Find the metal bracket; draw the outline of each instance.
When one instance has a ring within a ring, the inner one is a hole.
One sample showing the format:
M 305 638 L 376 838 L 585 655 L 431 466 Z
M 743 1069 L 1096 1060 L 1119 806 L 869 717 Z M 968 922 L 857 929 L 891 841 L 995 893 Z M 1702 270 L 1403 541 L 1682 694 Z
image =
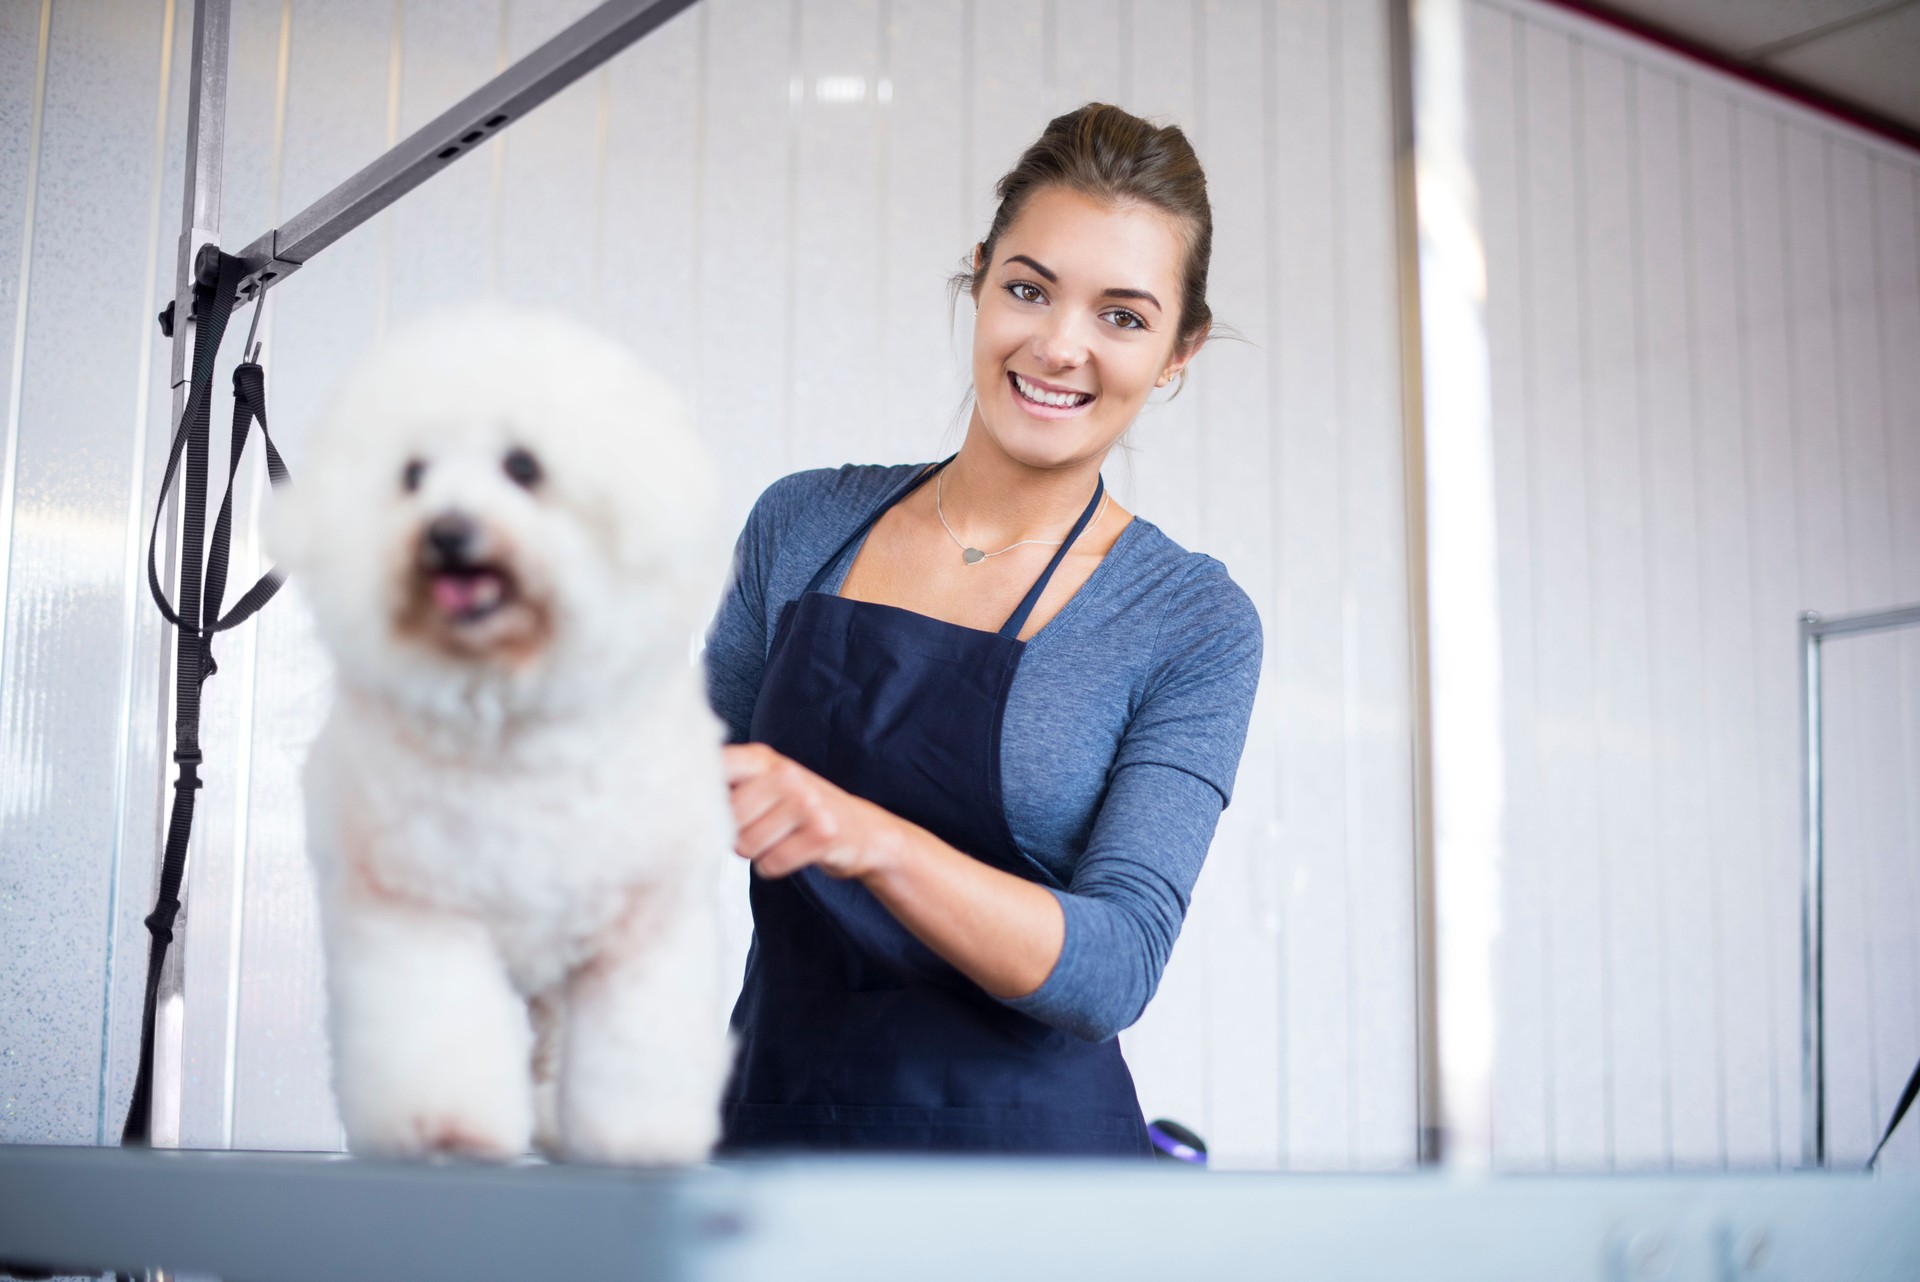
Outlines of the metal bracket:
M 219 247 L 211 241 L 201 244 L 193 259 L 190 303 L 187 317 L 189 321 L 197 320 L 200 314 L 200 304 L 211 295 L 217 284 L 219 269 Z M 174 338 L 177 299 L 171 300 L 157 317 L 163 336 Z
M 258 300 L 272 284 L 290 275 L 303 264 L 282 255 L 279 248 L 282 231 L 276 228 L 260 239 L 269 246 L 264 260 L 257 266 L 250 266 L 249 273 L 241 280 L 236 297 L 236 303 Z

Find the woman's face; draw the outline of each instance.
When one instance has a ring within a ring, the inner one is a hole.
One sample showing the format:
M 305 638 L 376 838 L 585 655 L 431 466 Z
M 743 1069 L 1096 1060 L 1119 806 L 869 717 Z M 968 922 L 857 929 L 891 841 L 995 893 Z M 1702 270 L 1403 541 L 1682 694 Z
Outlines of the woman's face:
M 1173 218 L 1147 205 L 1116 205 L 1056 185 L 1034 193 L 994 247 L 994 260 L 980 280 L 973 346 L 973 375 L 977 398 L 974 421 L 1008 456 L 1039 467 L 1057 466 L 1104 454 L 1137 416 L 1154 386 L 1180 369 L 1189 355 L 1175 352 L 1183 249 Z

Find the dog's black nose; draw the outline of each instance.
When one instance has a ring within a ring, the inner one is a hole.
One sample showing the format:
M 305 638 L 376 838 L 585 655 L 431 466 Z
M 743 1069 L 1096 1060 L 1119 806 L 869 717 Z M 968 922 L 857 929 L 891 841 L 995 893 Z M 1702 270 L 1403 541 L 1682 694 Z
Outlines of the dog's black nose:
M 437 558 L 445 562 L 456 563 L 466 560 L 470 554 L 477 535 L 477 528 L 472 520 L 460 512 L 449 512 L 438 516 L 428 525 L 425 535 L 427 544 Z

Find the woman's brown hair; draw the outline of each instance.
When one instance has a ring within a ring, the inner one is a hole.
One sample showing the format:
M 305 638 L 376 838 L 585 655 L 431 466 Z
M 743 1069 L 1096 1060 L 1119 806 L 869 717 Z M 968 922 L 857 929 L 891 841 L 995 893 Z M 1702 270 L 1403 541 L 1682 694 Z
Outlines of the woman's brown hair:
M 999 204 L 979 254 L 980 270 L 964 269 L 952 278 L 953 288 L 976 296 L 1000 238 L 1036 191 L 1059 185 L 1111 203 L 1142 203 L 1173 217 L 1185 246 L 1176 351 L 1191 352 L 1208 334 L 1213 324 L 1206 288 L 1211 250 L 1212 222 L 1204 172 L 1184 133 L 1176 126 L 1157 126 L 1112 105 L 1094 102 L 1054 118 L 995 188 Z

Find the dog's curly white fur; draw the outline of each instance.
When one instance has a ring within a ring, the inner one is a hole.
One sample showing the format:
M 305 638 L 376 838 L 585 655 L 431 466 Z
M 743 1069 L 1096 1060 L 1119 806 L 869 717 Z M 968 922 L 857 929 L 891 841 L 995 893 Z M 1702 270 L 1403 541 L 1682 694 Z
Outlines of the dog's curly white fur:
M 720 762 L 723 728 L 708 705 L 691 648 L 726 578 L 728 549 L 718 525 L 718 478 L 670 389 L 615 343 L 557 317 L 488 307 L 430 317 L 385 341 L 350 374 L 319 424 L 270 541 L 305 593 L 336 667 L 336 703 L 306 766 L 308 825 L 324 924 L 335 1089 L 351 1150 L 511 1158 L 530 1144 L 575 1160 L 696 1161 L 712 1148 L 730 1055 L 718 994 L 710 872 L 735 839 Z

